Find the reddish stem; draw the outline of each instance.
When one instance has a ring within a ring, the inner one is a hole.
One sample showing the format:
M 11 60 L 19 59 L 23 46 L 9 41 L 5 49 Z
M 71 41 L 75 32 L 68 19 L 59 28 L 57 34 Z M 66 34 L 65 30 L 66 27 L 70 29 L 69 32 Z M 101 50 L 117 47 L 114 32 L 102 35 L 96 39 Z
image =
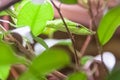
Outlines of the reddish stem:
M 16 79 L 20 76 L 19 75 L 15 69 L 13 68 L 11 68 L 11 74 L 15 80 L 18 80 Z
M 7 23 L 2 22 L 2 27 L 3 25 L 5 29 L 8 30 L 9 30 L 10 25 Z M 3 16 L 2 19 L 5 20 L 9 21 L 10 20 L 9 16 Z

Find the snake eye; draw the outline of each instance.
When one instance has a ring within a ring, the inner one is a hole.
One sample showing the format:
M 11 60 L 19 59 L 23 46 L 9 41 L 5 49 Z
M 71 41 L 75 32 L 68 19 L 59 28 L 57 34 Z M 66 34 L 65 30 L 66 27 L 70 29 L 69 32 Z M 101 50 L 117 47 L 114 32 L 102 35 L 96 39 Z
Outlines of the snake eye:
M 75 27 L 80 28 L 83 26 L 78 25 Z

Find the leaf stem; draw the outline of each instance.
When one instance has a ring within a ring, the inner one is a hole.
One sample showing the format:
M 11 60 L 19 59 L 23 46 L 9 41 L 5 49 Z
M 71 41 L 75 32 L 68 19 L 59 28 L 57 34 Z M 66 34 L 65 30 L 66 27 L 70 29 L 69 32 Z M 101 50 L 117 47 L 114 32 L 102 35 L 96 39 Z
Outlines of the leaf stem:
M 67 78 L 67 76 L 58 71 L 54 71 L 52 74 L 56 76 L 61 80 L 63 80 Z
M 96 19 L 95 21 L 95 19 L 99 17 L 97 16 L 101 13 L 99 12 L 100 6 L 100 1 L 98 0 L 97 7 L 96 8 L 96 12 L 97 12 L 95 16 L 94 13 L 92 10 L 92 4 L 91 0 L 88 1 L 89 9 L 89 14 L 91 18 L 91 23 L 90 28 L 92 29 L 94 26 L 97 31 Z M 98 53 L 101 55 L 101 59 L 103 66 L 105 66 L 103 60 L 102 47 L 99 43 L 98 36 L 96 35 L 98 34 L 94 35 L 95 36 L 96 44 L 98 49 Z
M 74 55 L 76 66 L 76 71 L 78 71 L 80 67 L 79 60 L 77 53 L 75 40 L 74 39 L 66 23 L 60 10 L 61 9 L 57 7 L 55 3 L 51 0 L 50 0 L 53 5 L 57 10 L 64 24 L 68 34 L 72 42 L 74 50 Z

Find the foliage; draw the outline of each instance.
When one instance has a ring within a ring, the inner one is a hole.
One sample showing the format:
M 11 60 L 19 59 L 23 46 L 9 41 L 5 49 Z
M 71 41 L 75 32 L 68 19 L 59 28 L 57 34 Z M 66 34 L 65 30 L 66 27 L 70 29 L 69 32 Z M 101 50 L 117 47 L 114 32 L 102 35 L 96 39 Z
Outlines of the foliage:
M 87 80 L 87 77 L 85 73 L 81 72 L 76 72 L 78 73 L 74 73 L 70 75 L 69 76 L 67 80 Z
M 42 34 L 42 32 L 44 29 L 46 25 L 46 22 L 49 20 L 53 19 L 53 10 L 52 5 L 48 2 L 46 1 L 42 4 L 36 4 L 31 1 L 30 1 L 26 3 L 22 8 L 18 14 L 17 19 L 17 25 L 24 26 L 30 26 L 30 27 L 32 31 L 33 35 L 38 36 L 41 32 Z
M 0 65 L 8 65 L 15 64 L 24 63 L 27 61 L 25 59 L 19 56 L 16 56 L 14 51 L 13 50 L 10 46 L 11 45 L 9 45 L 2 41 L 0 41 L 0 54 L 1 52 L 0 57 L 0 62 L 1 60 Z
M 0 16 L 8 15 L 5 11 L 1 11 L 3 12 L 0 12 Z
M 59 0 L 63 3 L 68 4 L 76 4 L 77 2 L 77 0 Z
M 114 71 L 110 74 L 108 76 L 106 80 L 119 80 L 120 78 L 120 69 L 116 69 L 118 70 L 112 70 Z
M 29 69 L 25 74 L 20 77 L 20 80 L 24 80 L 28 78 L 28 77 L 30 78 L 32 78 L 33 75 L 33 77 L 34 78 L 37 78 L 34 80 L 41 78 L 39 77 L 44 76 L 50 72 L 65 66 L 69 64 L 70 62 L 70 58 L 65 51 L 57 49 L 50 49 L 48 50 L 47 50 L 41 54 L 39 55 L 33 60 L 31 65 L 30 65 Z M 32 75 L 31 77 L 28 76 L 30 75 Z M 30 80 L 32 79 L 27 79 Z
M 47 44 L 46 44 L 42 38 L 37 37 L 33 36 L 34 39 L 43 46 L 44 46 L 44 48 L 48 49 L 49 48 Z
M 100 43 L 102 46 L 106 44 L 111 38 L 117 28 L 119 27 L 120 23 L 120 15 L 119 17 L 120 11 L 120 6 L 116 6 L 118 7 L 114 7 L 113 9 L 109 10 L 109 11 L 102 19 L 99 25 L 97 33 L 98 33 L 98 36 Z
M 11 46 L 0 40 L 0 79 L 2 80 L 6 80 L 9 74 L 10 69 L 12 64 L 22 64 L 20 63 L 24 64 L 28 64 L 26 60 L 23 58 L 15 55 L 14 51 L 12 50 Z
M 9 74 L 9 73 L 11 66 L 9 65 L 3 65 L 1 66 L 0 67 L 0 79 L 2 80 L 6 80 Z
M 67 54 L 70 54 L 62 49 L 52 48 L 47 44 L 48 42 L 39 37 L 40 34 L 44 34 L 45 31 L 49 35 L 53 35 L 54 32 L 59 30 L 60 31 L 68 33 L 67 32 L 66 27 L 62 19 L 57 19 L 53 20 L 54 15 L 53 6 L 49 1 L 50 0 L 43 0 L 39 1 L 35 0 L 22 0 L 22 2 L 18 3 L 13 6 L 15 10 L 10 9 L 10 8 L 0 12 L 0 16 L 9 15 L 10 15 L 14 23 L 14 24 L 8 21 L 4 20 L 0 20 L 0 22 L 8 23 L 15 28 L 19 28 L 28 26 L 30 27 L 30 31 L 28 32 L 32 38 L 36 41 L 34 42 L 39 43 L 45 48 L 44 52 L 36 54 L 35 50 L 32 51 L 32 47 L 28 40 L 23 41 L 21 41 L 26 43 L 25 47 L 20 42 L 13 39 L 10 42 L 8 37 L 8 41 L 4 41 L 6 37 L 13 36 L 12 34 L 13 32 L 12 31 L 8 31 L 10 33 L 5 34 L 7 31 L 3 29 L 3 26 L 0 25 L 0 74 L 0 79 L 5 80 L 7 79 L 11 66 L 15 64 L 24 64 L 27 69 L 23 74 L 19 76 L 18 80 L 47 80 L 46 76 L 57 70 L 59 70 L 67 66 L 71 66 L 75 69 L 77 70 L 76 68 L 76 64 L 72 64 L 71 57 Z M 104 46 L 111 38 L 120 24 L 120 15 L 119 17 L 120 11 L 120 6 L 117 6 L 107 12 L 103 17 L 98 27 L 97 31 L 94 31 L 91 30 L 80 24 L 76 23 L 64 18 L 66 24 L 70 32 L 71 33 L 77 35 L 87 35 L 91 36 L 92 35 L 96 35 L 96 32 L 97 32 L 98 39 L 100 43 L 100 46 Z M 87 80 L 87 77 L 89 77 L 86 72 L 80 70 L 77 72 L 73 72 L 68 75 L 67 76 L 66 80 Z M 68 39 L 62 40 L 50 39 L 51 42 L 54 41 L 54 45 L 66 45 L 70 47 L 71 47 L 72 41 L 74 46 L 74 41 L 66 40 Z M 83 57 L 78 61 L 82 66 L 78 67 L 83 69 L 86 62 L 92 58 L 94 58 L 90 56 L 87 56 Z M 119 70 L 117 71 L 112 73 L 108 76 L 108 80 L 118 80 Z M 63 3 L 68 4 L 76 4 L 78 0 L 59 0 Z M 32 55 L 32 59 L 25 58 L 27 57 L 25 56 L 21 56 L 24 54 L 31 55 Z M 15 46 L 20 50 L 16 51 L 16 49 L 12 47 Z M 24 36 L 21 35 L 20 36 L 23 40 Z M 23 31 L 19 32 L 17 33 L 23 33 L 21 32 Z M 70 50 L 73 51 L 73 48 Z M 19 53 L 22 54 L 22 55 L 19 55 Z M 55 30 L 51 30 L 51 28 L 53 29 Z M 29 37 L 28 34 L 27 37 Z M 98 51 L 101 52 L 103 51 Z
M 85 56 L 81 58 L 80 63 L 83 65 L 85 65 L 87 61 L 91 60 L 93 57 L 91 56 Z

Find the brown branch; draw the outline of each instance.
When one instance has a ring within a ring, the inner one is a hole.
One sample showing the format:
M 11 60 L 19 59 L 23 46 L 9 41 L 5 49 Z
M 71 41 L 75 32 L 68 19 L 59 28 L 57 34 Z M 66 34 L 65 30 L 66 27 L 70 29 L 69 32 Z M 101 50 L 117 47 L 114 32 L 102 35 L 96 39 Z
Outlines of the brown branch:
M 19 50 L 24 53 L 27 58 L 31 60 L 32 60 L 35 55 L 32 50 L 31 52 L 30 50 L 25 48 L 24 46 L 23 48 L 23 45 L 10 34 L 7 35 L 3 38 L 7 41 L 14 42 L 16 44 L 16 48 L 17 46 Z
M 12 67 L 10 73 L 11 71 L 11 74 L 15 80 L 19 77 L 19 75 L 17 71 Z
M 87 48 L 91 40 L 91 36 L 87 36 L 87 37 L 82 47 L 80 53 L 79 58 L 80 60 L 83 55 L 84 55 Z
M 10 34 L 6 35 L 5 34 L 4 39 L 5 41 L 12 42 L 16 44 L 16 48 L 17 46 L 19 50 L 24 53 L 27 58 L 31 60 L 32 60 L 35 55 L 33 52 L 34 51 L 32 51 L 28 49 L 27 49 L 23 46 L 22 45 L 18 40 L 15 39 L 17 38 L 15 38 Z M 0 27 L 0 31 L 6 32 L 7 31 L 4 27 L 3 28 L 1 24 Z
M 22 0 L 0 0 L 0 11 L 4 10 L 14 4 Z
M 97 7 L 96 8 L 96 12 L 97 12 L 95 16 L 94 13 L 92 10 L 92 4 L 91 0 L 88 1 L 89 8 L 89 12 L 91 19 L 92 23 L 91 21 L 91 26 L 92 28 L 95 27 L 97 31 L 96 19 L 99 17 L 97 16 L 101 13 L 99 11 L 101 7 L 100 6 L 100 0 L 98 0 Z M 103 61 L 102 47 L 99 43 L 99 42 L 97 34 L 95 36 L 96 43 L 98 50 L 98 52 L 101 56 L 101 61 L 104 67 L 105 65 Z
M 97 21 L 95 20 L 99 14 L 100 2 L 98 0 L 98 4 L 96 9 L 97 11 L 96 15 L 94 15 L 94 12 L 92 10 L 92 1 L 90 0 L 88 1 L 89 9 L 89 14 L 91 18 L 90 28 L 92 29 L 93 27 L 97 27 L 95 22 Z M 99 43 L 97 36 L 96 34 L 95 37 L 98 48 L 99 54 L 101 54 L 101 51 Z
M 54 71 L 52 74 L 59 78 L 60 80 L 64 80 L 68 77 L 67 76 L 58 71 Z
M 92 6 L 91 1 L 92 0 L 88 0 L 89 12 L 90 17 L 91 19 L 89 25 L 89 29 L 92 30 L 95 25 L 93 12 L 92 9 L 91 4 Z M 87 37 L 82 47 L 80 52 L 81 54 L 80 53 L 79 58 L 80 60 L 83 55 L 84 55 L 87 48 L 91 40 L 91 36 L 87 36 Z
M 51 0 L 50 0 L 55 8 L 56 8 L 64 24 L 68 34 L 72 42 L 74 50 L 74 56 L 76 64 L 76 70 L 79 70 L 80 67 L 79 60 L 76 49 L 76 44 L 74 39 L 66 23 L 60 10 L 61 9 L 57 7 L 55 3 Z
M 1 25 L 4 26 L 5 29 L 8 30 L 10 26 L 8 23 L 1 22 Z M 6 20 L 10 20 L 9 16 L 7 15 L 2 17 L 1 18 L 1 19 Z
M 94 13 L 92 9 L 92 1 L 90 0 L 88 0 L 89 10 L 89 14 L 91 19 L 90 26 L 91 30 L 93 27 L 96 27 L 95 18 Z

